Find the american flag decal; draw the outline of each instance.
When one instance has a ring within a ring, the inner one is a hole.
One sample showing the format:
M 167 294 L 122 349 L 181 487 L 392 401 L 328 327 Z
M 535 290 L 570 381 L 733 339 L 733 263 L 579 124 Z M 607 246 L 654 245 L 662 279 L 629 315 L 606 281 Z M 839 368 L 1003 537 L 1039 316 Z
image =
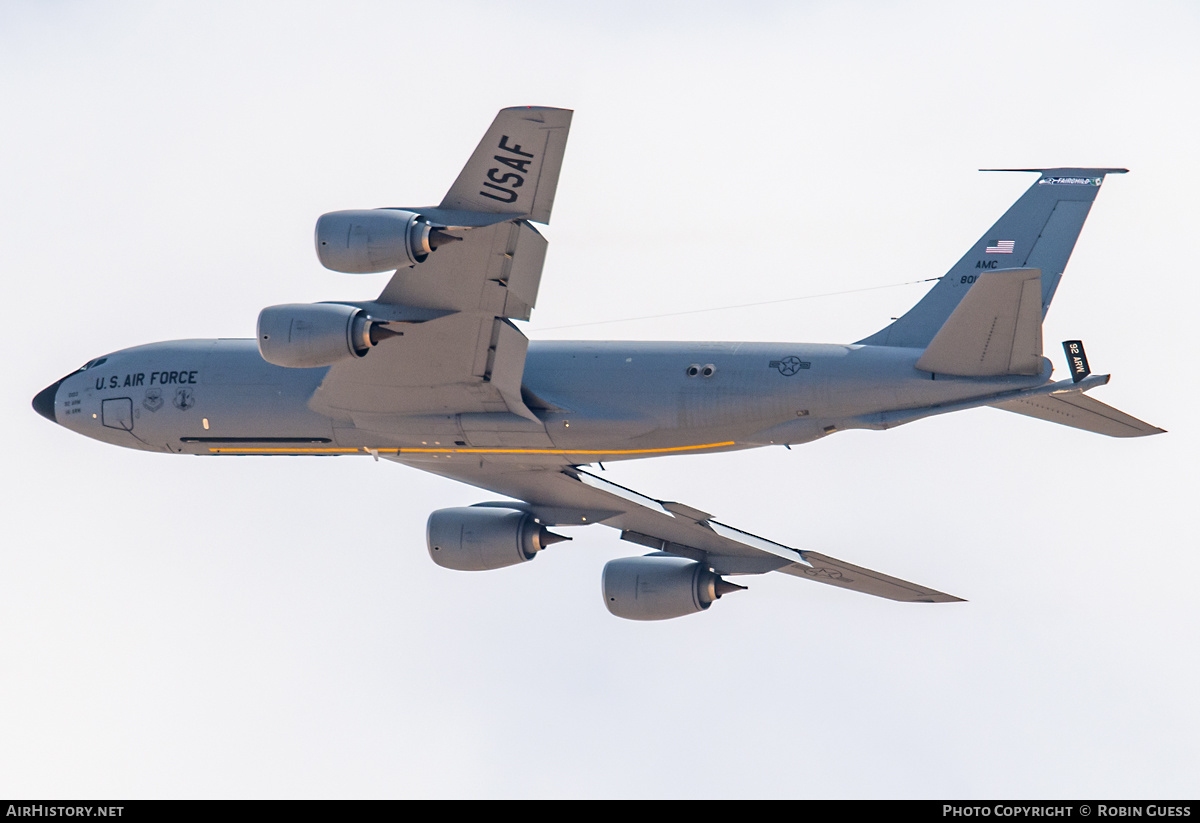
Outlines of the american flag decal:
M 1011 240 L 996 240 L 994 244 L 985 248 L 985 253 L 990 254 L 1012 254 L 1014 251 L 1015 241 Z

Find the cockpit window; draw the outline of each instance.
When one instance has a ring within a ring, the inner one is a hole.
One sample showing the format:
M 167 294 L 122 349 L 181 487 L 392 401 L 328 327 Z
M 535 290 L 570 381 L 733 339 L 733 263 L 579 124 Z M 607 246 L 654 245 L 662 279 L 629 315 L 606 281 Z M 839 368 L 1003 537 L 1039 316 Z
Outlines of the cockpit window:
M 107 359 L 106 357 L 101 357 L 88 362 L 81 367 L 78 371 L 82 371 L 99 366 L 105 363 Z

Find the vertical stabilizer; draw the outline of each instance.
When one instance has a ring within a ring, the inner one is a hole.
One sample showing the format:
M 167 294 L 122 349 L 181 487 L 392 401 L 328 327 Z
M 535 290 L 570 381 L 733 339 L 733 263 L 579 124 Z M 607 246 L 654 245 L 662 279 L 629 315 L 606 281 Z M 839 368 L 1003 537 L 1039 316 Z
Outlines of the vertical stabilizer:
M 1094 199 L 1106 174 L 1125 173 L 1126 169 L 1104 168 L 1056 168 L 1052 169 L 1015 169 L 1002 171 L 1036 171 L 1041 176 L 1025 193 L 967 252 L 918 304 L 889 326 L 858 342 L 862 344 L 918 348 L 926 348 L 982 273 L 995 269 L 1041 269 L 1041 316 L 1045 315 Z

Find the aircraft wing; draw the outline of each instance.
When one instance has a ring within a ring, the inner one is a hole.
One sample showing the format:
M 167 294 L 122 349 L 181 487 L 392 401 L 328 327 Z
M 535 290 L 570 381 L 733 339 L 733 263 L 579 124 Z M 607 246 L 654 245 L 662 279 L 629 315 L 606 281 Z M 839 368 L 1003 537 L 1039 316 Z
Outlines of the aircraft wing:
M 510 320 L 528 320 L 536 299 L 548 242 L 529 221 L 549 222 L 572 111 L 537 106 L 502 109 L 440 205 L 426 208 L 405 208 L 439 227 L 438 246 L 413 266 L 397 270 L 377 300 L 357 303 L 391 332 L 369 356 L 332 365 L 313 403 L 323 413 L 352 417 L 357 413 L 433 414 L 471 412 L 507 412 L 535 420 L 522 401 L 520 387 L 528 341 Z
M 683 504 L 651 498 L 579 468 L 519 468 L 484 462 L 452 467 L 421 462 L 419 468 L 520 500 L 486 504 L 527 510 L 547 527 L 600 523 L 621 530 L 621 538 L 645 547 L 703 562 L 719 574 L 757 574 L 774 571 L 901 602 L 954 602 L 962 599 L 811 551 L 792 548 L 717 521 L 710 514 Z

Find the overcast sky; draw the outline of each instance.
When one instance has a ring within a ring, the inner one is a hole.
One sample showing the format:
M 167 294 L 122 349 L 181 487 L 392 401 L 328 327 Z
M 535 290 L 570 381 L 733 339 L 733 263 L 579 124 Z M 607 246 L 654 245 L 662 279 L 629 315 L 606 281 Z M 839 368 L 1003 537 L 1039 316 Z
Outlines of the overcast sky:
M 0 4 L 0 262 L 8 295 L 1 421 L 7 434 L 0 564 L 0 796 L 85 797 L 736 797 L 1195 797 L 1199 786 L 1197 459 L 1194 309 L 1200 12 L 1193 2 L 880 3 L 104 3 L 16 1 Z M 482 491 L 371 459 L 173 457 L 112 448 L 49 424 L 29 408 L 34 393 L 91 358 L 138 343 L 189 337 L 249 337 L 266 304 L 375 297 L 387 278 L 326 272 L 312 253 L 312 224 L 326 210 L 437 203 L 499 108 L 527 103 L 575 109 L 531 338 L 853 342 L 905 311 L 927 286 L 884 287 L 942 275 L 1032 181 L 1032 175 L 977 173 L 986 167 L 1128 166 L 1102 188 L 1045 324 L 1046 350 L 1062 371 L 1061 339 L 1083 338 L 1094 370 L 1115 376 L 1092 396 L 1169 430 L 1159 437 L 1119 441 L 985 408 L 919 422 L 886 433 L 850 431 L 804 447 L 610 464 L 608 478 L 656 497 L 683 501 L 747 530 L 928 585 L 970 601 L 942 606 L 903 605 L 770 574 L 698 616 L 646 625 L 611 618 L 598 591 L 604 561 L 636 552 L 611 530 L 593 526 L 522 567 L 469 575 L 435 567 L 423 546 L 428 512 L 489 499 Z M 602 325 L 581 324 L 833 293 L 853 294 Z

